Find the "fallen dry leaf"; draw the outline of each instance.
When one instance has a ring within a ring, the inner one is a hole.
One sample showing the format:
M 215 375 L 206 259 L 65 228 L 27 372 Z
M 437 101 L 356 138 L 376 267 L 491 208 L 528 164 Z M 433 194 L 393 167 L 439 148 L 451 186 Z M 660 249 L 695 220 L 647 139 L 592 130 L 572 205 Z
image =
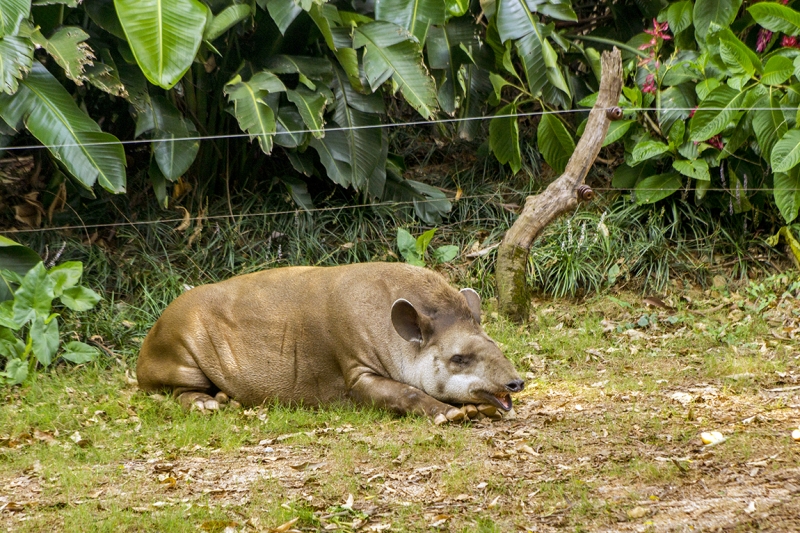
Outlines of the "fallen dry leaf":
M 722 443 L 727 439 L 718 431 L 712 431 L 710 432 L 701 432 L 701 439 L 704 445 L 709 446 L 716 445 Z
M 632 519 L 637 519 L 641 518 L 645 516 L 649 513 L 648 509 L 641 507 L 635 507 L 627 511 L 628 517 Z
M 291 528 L 299 519 L 299 517 L 296 517 L 291 520 L 287 522 L 269 530 L 270 533 L 284 533 L 288 532 Z

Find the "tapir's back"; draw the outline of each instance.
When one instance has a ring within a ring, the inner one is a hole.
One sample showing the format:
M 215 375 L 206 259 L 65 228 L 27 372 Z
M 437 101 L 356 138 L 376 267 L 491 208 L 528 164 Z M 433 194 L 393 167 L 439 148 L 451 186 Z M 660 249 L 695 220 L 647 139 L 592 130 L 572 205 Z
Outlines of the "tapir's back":
M 390 318 L 392 302 L 400 296 L 423 308 L 434 306 L 427 300 L 458 299 L 458 293 L 435 273 L 403 264 L 389 263 L 365 263 L 338 267 L 288 267 L 235 277 L 219 283 L 198 287 L 182 295 L 169 305 L 146 338 L 140 352 L 137 371 L 140 386 L 146 390 L 169 389 L 177 390 L 204 388 L 223 390 L 244 404 L 251 405 L 274 400 L 315 405 L 344 398 L 347 371 L 364 364 L 381 374 L 386 356 L 403 357 L 404 344 L 392 327 Z

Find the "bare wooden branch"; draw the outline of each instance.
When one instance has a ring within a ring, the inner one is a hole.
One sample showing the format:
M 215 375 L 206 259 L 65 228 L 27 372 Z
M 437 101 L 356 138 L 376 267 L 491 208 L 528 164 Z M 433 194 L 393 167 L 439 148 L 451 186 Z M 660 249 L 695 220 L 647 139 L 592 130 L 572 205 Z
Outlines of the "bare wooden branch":
M 496 278 L 500 311 L 519 323 L 528 320 L 530 300 L 525 274 L 531 245 L 547 225 L 560 215 L 575 208 L 579 200 L 588 201 L 593 195 L 593 191 L 584 185 L 584 181 L 599 152 L 606 135 L 610 121 L 618 119 L 621 114 L 617 107 L 622 85 L 621 54 L 615 47 L 612 52 L 604 52 L 601 59 L 602 74 L 598 98 L 590 113 L 585 130 L 563 174 L 549 185 L 542 193 L 527 198 L 521 214 L 506 234 L 498 250 Z

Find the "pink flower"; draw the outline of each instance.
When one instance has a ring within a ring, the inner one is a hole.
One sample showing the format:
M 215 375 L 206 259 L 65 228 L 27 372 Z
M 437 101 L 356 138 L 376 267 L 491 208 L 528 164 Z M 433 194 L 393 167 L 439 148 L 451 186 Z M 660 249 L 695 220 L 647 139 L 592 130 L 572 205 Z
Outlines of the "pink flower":
M 786 47 L 796 48 L 800 48 L 800 42 L 798 42 L 798 38 L 794 36 L 783 36 L 781 42 L 781 46 Z
M 694 116 L 698 108 L 696 105 L 690 112 L 689 118 L 690 116 L 690 118 Z
M 721 136 L 721 134 L 719 134 L 707 140 L 706 142 L 713 147 L 718 149 L 719 151 L 723 150 L 724 146 Z
M 644 30 L 644 32 L 649 34 L 657 38 L 661 38 L 665 40 L 669 40 L 672 38 L 670 36 L 664 33 L 669 29 L 668 22 L 658 23 L 657 19 L 653 18 L 653 30 Z
M 771 39 L 773 34 L 771 31 L 761 28 L 758 34 L 756 47 L 756 51 L 760 53 L 764 51 L 769 43 Z
M 653 74 L 647 74 L 644 85 L 642 87 L 642 92 L 647 93 L 655 94 L 657 90 L 657 87 L 655 82 L 655 78 Z

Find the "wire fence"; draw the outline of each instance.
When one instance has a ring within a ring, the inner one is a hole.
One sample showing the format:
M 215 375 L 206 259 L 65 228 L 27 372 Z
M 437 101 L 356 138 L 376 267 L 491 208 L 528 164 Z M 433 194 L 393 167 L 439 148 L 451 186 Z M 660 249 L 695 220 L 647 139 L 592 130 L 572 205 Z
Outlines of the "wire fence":
M 547 110 L 510 114 L 414 121 L 316 129 L 306 129 L 260 134 L 244 133 L 181 137 L 165 139 L 140 139 L 86 143 L 67 143 L 52 145 L 31 145 L 0 147 L 0 152 L 28 151 L 46 149 L 53 150 L 61 148 L 118 145 L 124 146 L 164 142 L 196 141 L 247 138 L 254 139 L 262 136 L 293 135 L 311 133 L 381 129 L 458 123 L 499 118 L 510 118 L 573 114 L 588 114 L 592 108 L 564 110 Z M 83 230 L 129 226 L 182 223 L 222 219 L 240 219 L 246 217 L 270 217 L 298 213 L 313 213 L 390 206 L 408 206 L 432 202 L 440 202 L 442 198 L 433 198 L 404 201 L 378 202 L 353 205 L 322 207 L 306 209 L 302 208 L 248 213 L 175 218 L 154 220 L 117 222 L 98 224 L 75 225 L 41 228 L 15 229 L 0 229 L 0 234 L 51 232 L 79 229 Z M 656 111 L 662 112 L 723 111 L 785 111 L 797 112 L 799 108 L 779 107 L 709 107 L 701 108 L 691 107 L 659 109 L 636 107 L 623 107 L 623 113 Z M 705 191 L 728 192 L 735 194 L 744 194 L 748 191 L 771 192 L 778 190 L 786 192 L 793 192 L 800 189 L 774 188 L 749 189 L 735 186 L 730 188 L 722 187 L 708 187 Z M 658 188 L 639 188 L 591 187 L 594 192 L 606 191 L 643 193 L 662 190 Z M 499 198 L 499 193 L 459 196 L 459 200 L 486 198 Z M 456 200 L 455 196 L 447 200 Z

